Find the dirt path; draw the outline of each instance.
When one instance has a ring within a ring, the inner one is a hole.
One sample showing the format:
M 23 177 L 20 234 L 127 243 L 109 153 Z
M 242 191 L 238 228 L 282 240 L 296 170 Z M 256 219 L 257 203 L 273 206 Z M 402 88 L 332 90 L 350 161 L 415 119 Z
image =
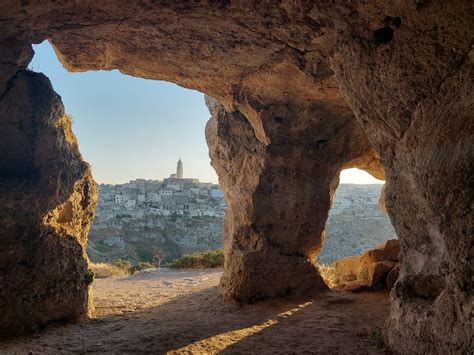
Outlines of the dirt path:
M 381 353 L 379 349 L 368 340 L 370 334 L 376 327 L 381 326 L 388 314 L 389 304 L 388 295 L 383 293 L 367 293 L 353 294 L 327 293 L 312 299 L 287 299 L 271 300 L 252 305 L 242 306 L 222 302 L 218 297 L 216 288 L 221 272 L 213 270 L 197 271 L 173 271 L 164 269 L 144 272 L 128 277 L 96 280 L 93 288 L 97 317 L 79 324 L 50 327 L 40 334 L 0 344 L 0 354 L 34 354 L 85 353 L 111 354 L 116 353 L 177 353 L 194 354 L 221 353 L 225 354 L 244 353 L 266 354 L 283 353 Z

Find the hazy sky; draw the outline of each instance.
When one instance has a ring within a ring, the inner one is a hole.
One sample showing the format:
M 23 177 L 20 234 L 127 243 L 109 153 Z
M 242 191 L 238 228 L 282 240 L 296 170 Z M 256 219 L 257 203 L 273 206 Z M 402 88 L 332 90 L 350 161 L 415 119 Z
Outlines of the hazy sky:
M 193 177 L 205 182 L 217 182 L 217 177 L 210 163 L 204 132 L 205 125 L 210 115 L 204 103 L 203 93 L 186 89 L 167 82 L 141 79 L 124 75 L 117 71 L 94 71 L 82 73 L 69 73 L 62 67 L 49 43 L 44 41 L 41 45 L 34 46 L 35 56 L 30 66 L 32 70 L 46 74 L 51 81 L 56 92 L 60 94 L 66 110 L 73 118 L 73 130 L 77 137 L 81 152 L 86 160 L 91 164 L 94 178 L 100 183 L 123 183 L 136 178 L 161 179 L 175 172 L 177 159 L 182 158 L 185 177 Z M 357 169 L 349 169 L 341 172 L 341 183 L 374 183 L 379 182 L 366 173 Z

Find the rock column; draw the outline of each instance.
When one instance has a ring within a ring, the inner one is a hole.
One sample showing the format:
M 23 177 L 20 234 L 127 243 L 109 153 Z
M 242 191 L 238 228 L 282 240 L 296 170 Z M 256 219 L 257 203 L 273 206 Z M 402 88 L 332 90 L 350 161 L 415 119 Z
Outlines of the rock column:
M 328 289 L 314 264 L 325 237 L 325 226 L 333 194 L 337 186 L 339 173 L 344 165 L 370 149 L 357 123 L 351 116 L 337 116 L 329 126 L 323 126 L 334 117 L 334 112 L 325 110 L 323 105 L 303 108 L 288 104 L 260 105 L 254 101 L 251 106 L 244 109 L 248 112 L 258 112 L 258 124 L 252 123 L 239 111 L 229 112 L 208 98 L 208 105 L 213 115 L 207 127 L 206 134 L 213 166 L 216 170 L 227 200 L 228 208 L 225 221 L 225 246 L 226 258 L 224 275 L 221 282 L 221 290 L 225 297 L 247 302 L 255 300 L 292 294 L 309 294 L 314 291 Z M 262 131 L 258 135 L 254 126 L 261 127 Z
M 0 300 L 1 307 L 0 337 L 15 335 L 31 331 L 53 320 L 75 320 L 84 316 L 89 312 L 88 285 L 91 281 L 87 268 L 85 249 L 87 235 L 97 201 L 95 184 L 92 178 L 89 167 L 81 158 L 74 135 L 71 130 L 71 123 L 65 112 L 59 96 L 54 92 L 48 79 L 43 75 L 23 69 L 19 66 L 6 83 L 4 92 L 0 100 Z

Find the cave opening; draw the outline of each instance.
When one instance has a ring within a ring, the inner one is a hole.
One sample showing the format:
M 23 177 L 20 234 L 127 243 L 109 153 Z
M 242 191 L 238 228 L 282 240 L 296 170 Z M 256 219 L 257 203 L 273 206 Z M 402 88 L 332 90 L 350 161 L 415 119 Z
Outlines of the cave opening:
M 398 258 L 399 248 L 396 233 L 385 210 L 384 199 L 385 180 L 378 179 L 361 169 L 352 168 L 342 170 L 340 174 L 340 180 L 332 199 L 332 204 L 326 224 L 324 243 L 317 258 L 317 262 L 322 270 L 322 274 L 329 286 L 339 288 L 350 291 L 364 289 L 371 290 L 391 288 L 393 283 L 387 286 L 387 277 L 392 268 L 398 264 Z M 371 275 L 377 267 L 371 264 L 385 262 L 387 270 L 380 271 L 385 275 Z M 352 175 L 352 179 L 347 178 Z
M 338 259 L 345 257 L 359 254 L 387 240 L 396 238 L 394 230 L 387 215 L 380 209 L 379 202 L 384 181 L 376 179 L 364 171 L 356 168 L 351 169 L 358 178 L 357 180 L 348 180 L 346 177 L 349 169 L 341 171 L 341 180 L 333 197 L 332 205 L 326 225 L 326 238 L 318 260 L 326 264 L 332 263 Z
M 92 163 L 92 171 L 99 184 L 99 199 L 94 221 L 88 236 L 87 254 L 94 264 L 108 263 L 117 268 L 133 269 L 132 264 L 159 265 L 165 260 L 165 265 L 184 254 L 194 251 L 189 246 L 172 240 L 171 233 L 176 233 L 176 228 L 164 233 L 162 223 L 158 223 L 135 207 L 145 202 L 147 207 L 161 215 L 166 208 L 161 193 L 149 200 L 150 186 L 163 184 L 153 178 L 166 178 L 166 172 L 158 173 L 154 161 L 170 156 L 167 173 L 173 172 L 176 156 L 183 157 L 183 145 L 194 154 L 200 154 L 204 164 L 210 165 L 205 141 L 196 141 L 195 131 L 203 131 L 209 115 L 204 103 L 203 95 L 165 82 L 129 77 L 116 71 L 103 72 L 69 73 L 61 65 L 48 41 L 34 47 L 37 53 L 29 67 L 33 71 L 44 72 L 61 95 L 68 113 L 74 118 L 72 124 L 85 160 Z M 318 260 L 327 265 L 341 258 L 359 253 L 385 239 L 385 236 L 371 234 L 368 242 L 360 230 L 366 217 L 358 214 L 356 203 L 348 210 L 338 214 L 339 195 L 344 195 L 345 182 L 367 181 L 373 183 L 369 175 L 358 169 L 349 169 L 341 172 L 341 183 L 337 191 L 326 229 L 327 238 Z M 178 108 L 193 107 L 179 117 L 169 117 L 157 127 L 152 124 L 168 104 Z M 207 217 L 205 223 L 214 225 L 213 247 L 222 247 L 222 218 L 218 221 L 210 219 L 217 216 L 203 216 L 201 212 L 197 217 Z M 173 96 L 164 102 L 154 95 L 160 88 L 149 86 L 157 83 L 167 85 Z M 172 223 L 189 214 L 189 203 L 181 203 L 183 208 L 178 211 L 168 211 Z M 334 227 L 337 218 L 354 218 L 349 222 L 351 230 L 340 233 Z M 132 226 L 133 220 L 143 219 L 143 227 L 138 231 Z M 97 277 L 112 272 L 106 268 L 96 270 Z M 277 124 L 282 124 L 285 119 L 277 115 L 273 118 Z M 180 92 L 190 92 L 189 96 L 180 99 Z M 210 167 L 212 180 L 217 181 L 215 173 Z M 209 242 L 199 248 L 204 250 L 210 246 Z M 191 100 L 191 105 L 183 104 L 183 100 Z M 373 210 L 365 205 L 365 212 Z M 345 239 L 350 234 L 352 243 Z M 177 190 L 172 185 L 168 190 Z M 368 194 L 358 190 L 358 194 Z M 110 186 L 122 186 L 119 189 Z M 155 104 L 148 106 L 149 101 Z
M 222 191 L 218 187 L 216 173 L 210 165 L 204 133 L 209 114 L 202 93 L 167 82 L 131 77 L 115 70 L 72 73 L 65 70 L 58 60 L 52 46 L 46 41 L 34 47 L 35 55 L 29 66 L 31 71 L 45 74 L 61 97 L 85 161 L 90 163 L 93 176 L 98 185 L 98 203 L 87 241 L 87 254 L 96 278 L 119 276 L 151 266 L 166 267 L 185 254 L 222 249 L 223 218 L 225 207 Z M 57 223 L 65 223 L 63 211 Z
M 118 69 L 131 75 L 174 82 L 212 95 L 223 105 L 216 110 L 213 165 L 218 167 L 232 213 L 226 225 L 226 266 L 222 286 L 228 298 L 248 303 L 255 299 L 325 290 L 312 261 L 320 248 L 338 172 L 371 147 L 377 152 L 386 174 L 385 204 L 402 246 L 402 267 L 391 297 L 390 315 L 382 330 L 388 350 L 403 353 L 448 353 L 472 350 L 472 217 L 472 135 L 472 12 L 465 1 L 418 1 L 414 7 L 406 2 L 337 2 L 279 2 L 251 3 L 207 1 L 184 4 L 170 1 L 114 2 L 17 1 L 0 4 L 0 134 L 0 303 L 2 307 L 0 337 L 19 335 L 58 319 L 79 320 L 89 312 L 87 265 L 84 248 L 97 197 L 89 165 L 83 161 L 62 104 L 46 76 L 26 70 L 32 57 L 31 44 L 49 38 L 56 46 L 61 62 L 72 71 Z M 245 347 L 230 350 L 278 351 L 373 352 L 350 321 L 358 321 L 368 312 L 333 314 L 348 302 L 338 299 L 325 303 L 313 317 L 306 315 L 309 306 L 297 312 L 304 317 L 272 317 L 267 345 L 259 335 Z M 111 332 L 110 343 L 116 348 L 99 347 L 104 332 L 86 333 L 72 325 L 70 336 L 58 346 L 57 337 L 50 337 L 50 348 L 41 348 L 36 338 L 25 348 L 2 352 L 56 352 L 73 343 L 74 351 L 131 352 L 130 341 L 134 339 L 139 350 L 148 351 L 155 345 L 168 344 L 163 352 L 183 347 L 183 328 L 160 319 L 149 326 L 150 332 L 130 335 L 135 326 L 126 323 L 122 333 Z M 203 331 L 192 339 L 207 339 L 213 332 L 206 321 L 193 323 L 185 306 L 179 315 L 169 311 L 167 320 L 185 318 L 188 328 Z M 156 331 L 161 324 L 176 331 L 173 346 Z M 233 329 L 219 324 L 219 335 L 246 328 L 240 313 Z M 279 324 L 296 324 L 295 334 L 278 338 Z M 229 320 L 214 307 L 210 321 Z M 317 329 L 318 337 L 301 336 L 302 329 Z M 310 320 L 324 322 L 312 328 L 301 322 Z M 342 332 L 337 323 L 349 325 L 351 332 Z M 320 313 L 327 309 L 332 313 L 325 317 Z M 210 294 L 202 296 L 217 304 Z M 267 320 L 256 318 L 252 325 Z M 103 330 L 117 326 L 109 323 Z
M 189 247 L 172 241 L 169 235 L 177 229 L 164 233 L 156 231 L 163 228 L 134 207 L 145 202 L 150 209 L 164 210 L 163 196 L 158 193 L 157 200 L 148 203 L 149 186 L 161 183 L 152 179 L 157 176 L 157 170 L 153 163 L 159 154 L 171 156 L 172 164 L 157 177 L 165 177 L 174 171 L 174 165 L 177 157 L 183 157 L 183 145 L 187 145 L 192 153 L 202 152 L 208 166 L 207 147 L 204 141 L 196 142 L 195 131 L 202 130 L 209 117 L 202 93 L 192 92 L 194 103 L 198 103 L 180 119 L 167 117 L 160 127 L 152 125 L 161 109 L 155 87 L 142 88 L 135 81 L 152 85 L 162 82 L 125 76 L 115 70 L 106 72 L 69 73 L 61 67 L 51 46 L 46 42 L 34 48 L 38 52 L 29 68 L 33 71 L 44 72 L 61 95 L 66 108 L 73 119 L 73 127 L 86 161 L 91 162 L 94 176 L 99 183 L 99 206 L 89 234 L 87 252 L 90 260 L 96 263 L 113 263 L 115 267 L 130 269 L 130 261 L 134 264 L 161 264 L 164 255 L 165 264 L 185 253 L 192 251 Z M 239 170 L 250 161 L 245 156 L 250 149 L 255 157 L 263 156 L 266 148 L 256 136 L 256 130 L 240 112 L 229 113 L 217 106 L 221 114 L 216 114 L 218 127 L 216 135 L 225 134 L 222 138 L 237 137 L 244 132 L 250 140 L 238 148 L 243 151 L 227 161 L 225 168 L 232 164 Z M 273 184 L 270 194 L 265 184 L 248 188 L 257 190 L 256 202 L 278 209 L 278 194 L 289 196 L 285 188 L 297 188 L 288 180 L 284 168 L 281 187 L 274 178 L 275 171 L 269 170 L 268 183 Z M 301 245 L 289 246 L 296 249 L 296 259 L 288 252 L 288 262 L 303 268 L 309 268 L 316 283 L 319 276 L 314 268 L 305 263 L 305 255 L 300 251 L 307 247 Z M 72 205 L 59 206 L 57 224 L 74 223 Z M 271 228 L 259 237 L 282 238 L 287 234 L 271 230 L 272 224 L 266 224 L 266 217 L 257 215 L 262 221 L 258 228 Z M 295 281 L 290 287 L 286 287 L 281 295 L 278 284 L 269 295 L 276 296 L 290 294 L 300 287 L 300 283 Z M 268 297 L 265 293 L 255 289 L 251 280 L 246 298 L 258 300 Z M 174 224 L 184 215 L 189 214 L 189 204 L 181 202 L 182 210 L 169 213 Z M 309 240 L 310 234 L 320 226 L 308 225 L 301 219 L 299 228 Z M 268 111 L 268 115 L 279 125 L 290 121 L 287 116 Z M 131 225 L 132 218 L 143 219 L 143 227 L 136 234 Z M 213 231 L 216 243 L 222 243 L 222 219 L 219 227 Z M 322 154 L 327 139 L 318 139 L 314 148 Z M 188 106 L 170 97 L 165 103 L 182 108 Z M 319 260 L 327 263 L 331 261 L 324 253 L 332 248 L 329 242 Z M 208 219 L 215 216 L 200 215 L 194 217 L 206 217 L 203 223 L 209 225 L 216 221 Z M 173 84 L 162 83 L 176 89 L 172 94 L 178 96 L 178 91 L 186 91 Z M 161 150 L 163 141 L 172 137 L 168 149 Z M 195 107 L 200 107 L 204 113 L 196 120 Z M 128 95 L 140 101 L 138 105 L 131 106 Z M 109 187 L 115 184 L 121 185 L 125 193 Z M 159 240 L 163 247 L 150 244 L 150 240 Z M 101 207 L 110 207 L 111 213 L 101 212 Z M 44 55 L 48 63 L 37 60 L 39 55 Z M 235 129 L 235 134 L 227 135 L 225 129 Z M 237 201 L 233 210 L 243 209 Z M 131 236 L 125 234 L 135 234 L 130 243 L 126 239 Z M 146 101 L 153 102 L 156 106 L 146 106 Z M 92 76 L 92 80 L 80 81 L 87 76 Z M 170 126 L 170 121 L 176 123 L 174 131 Z M 175 187 L 169 187 L 170 194 L 174 194 Z M 300 196 L 295 205 L 306 199 Z M 283 218 L 281 226 L 290 222 Z M 286 248 L 286 241 L 282 240 L 281 247 Z M 117 109 L 107 112 L 103 107 Z M 107 79 L 104 75 L 113 75 L 113 79 Z M 296 130 L 294 140 L 300 139 Z M 235 171 L 227 177 L 242 173 Z M 175 179 L 179 171 L 169 177 Z M 221 154 L 218 147 L 213 153 Z M 270 261 L 262 258 L 262 264 Z M 242 160 L 235 159 L 240 153 Z M 332 243 L 337 238 L 328 238 Z M 289 268 L 284 272 L 295 272 Z M 137 151 L 131 148 L 143 147 Z M 57 67 L 49 67 L 53 62 Z M 89 194 L 89 184 L 85 189 Z M 267 217 L 273 219 L 273 213 Z M 348 176 L 355 171 L 348 171 Z M 122 93 L 116 89 L 124 89 Z M 157 141 L 161 144 L 153 146 Z M 147 162 L 144 166 L 139 162 Z M 335 249 L 340 249 L 341 243 Z

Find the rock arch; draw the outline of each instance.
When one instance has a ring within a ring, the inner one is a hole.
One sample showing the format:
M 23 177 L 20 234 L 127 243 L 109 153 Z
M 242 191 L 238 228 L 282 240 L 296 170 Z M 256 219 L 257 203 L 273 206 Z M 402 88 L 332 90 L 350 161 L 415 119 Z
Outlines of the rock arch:
M 25 70 L 31 56 L 31 44 L 50 39 L 62 63 L 70 70 L 118 69 L 127 74 L 170 81 L 199 90 L 217 99 L 207 131 L 211 155 L 230 206 L 226 222 L 226 273 L 221 284 L 225 295 L 245 301 L 325 288 L 316 270 L 308 262 L 308 258 L 318 252 L 331 197 L 339 171 L 375 150 L 385 170 L 387 182 L 385 204 L 402 246 L 403 262 L 400 277 L 392 293 L 392 308 L 387 330 L 389 346 L 401 352 L 415 351 L 468 349 L 472 335 L 469 325 L 472 303 L 471 257 L 472 253 L 472 187 L 468 184 L 472 170 L 472 110 L 473 19 L 467 2 L 452 0 L 446 2 L 334 3 L 295 2 L 237 3 L 222 0 L 182 3 L 163 1 L 140 1 L 86 2 L 48 1 L 37 4 L 26 1 L 0 5 L 0 119 L 2 144 L 0 150 L 2 192 L 0 250 L 0 301 L 13 311 L 0 324 L 2 334 L 9 328 L 16 333 L 51 319 L 79 317 L 87 312 L 84 245 L 95 202 L 94 184 L 69 132 L 62 105 L 43 76 Z M 64 288 L 63 300 L 77 299 L 73 305 L 55 304 L 62 296 L 45 285 Z M 316 218 L 307 218 L 311 208 Z
M 270 120 L 272 129 L 267 135 L 271 143 L 267 144 L 261 143 L 248 120 L 239 112 L 229 112 L 211 97 L 206 98 L 212 117 L 207 126 L 206 133 L 212 164 L 218 173 L 228 206 L 225 224 L 226 269 L 221 284 L 222 293 L 229 298 L 245 301 L 327 289 L 314 264 L 325 237 L 325 225 L 333 196 L 338 184 L 340 171 L 344 168 L 360 167 L 383 179 L 383 169 L 377 159 L 376 153 L 370 147 L 361 128 L 349 113 L 342 121 L 319 108 L 291 112 L 288 106 L 268 106 L 263 110 L 256 110 L 263 116 L 262 120 Z M 315 112 L 322 117 L 331 117 L 332 123 L 314 118 Z

